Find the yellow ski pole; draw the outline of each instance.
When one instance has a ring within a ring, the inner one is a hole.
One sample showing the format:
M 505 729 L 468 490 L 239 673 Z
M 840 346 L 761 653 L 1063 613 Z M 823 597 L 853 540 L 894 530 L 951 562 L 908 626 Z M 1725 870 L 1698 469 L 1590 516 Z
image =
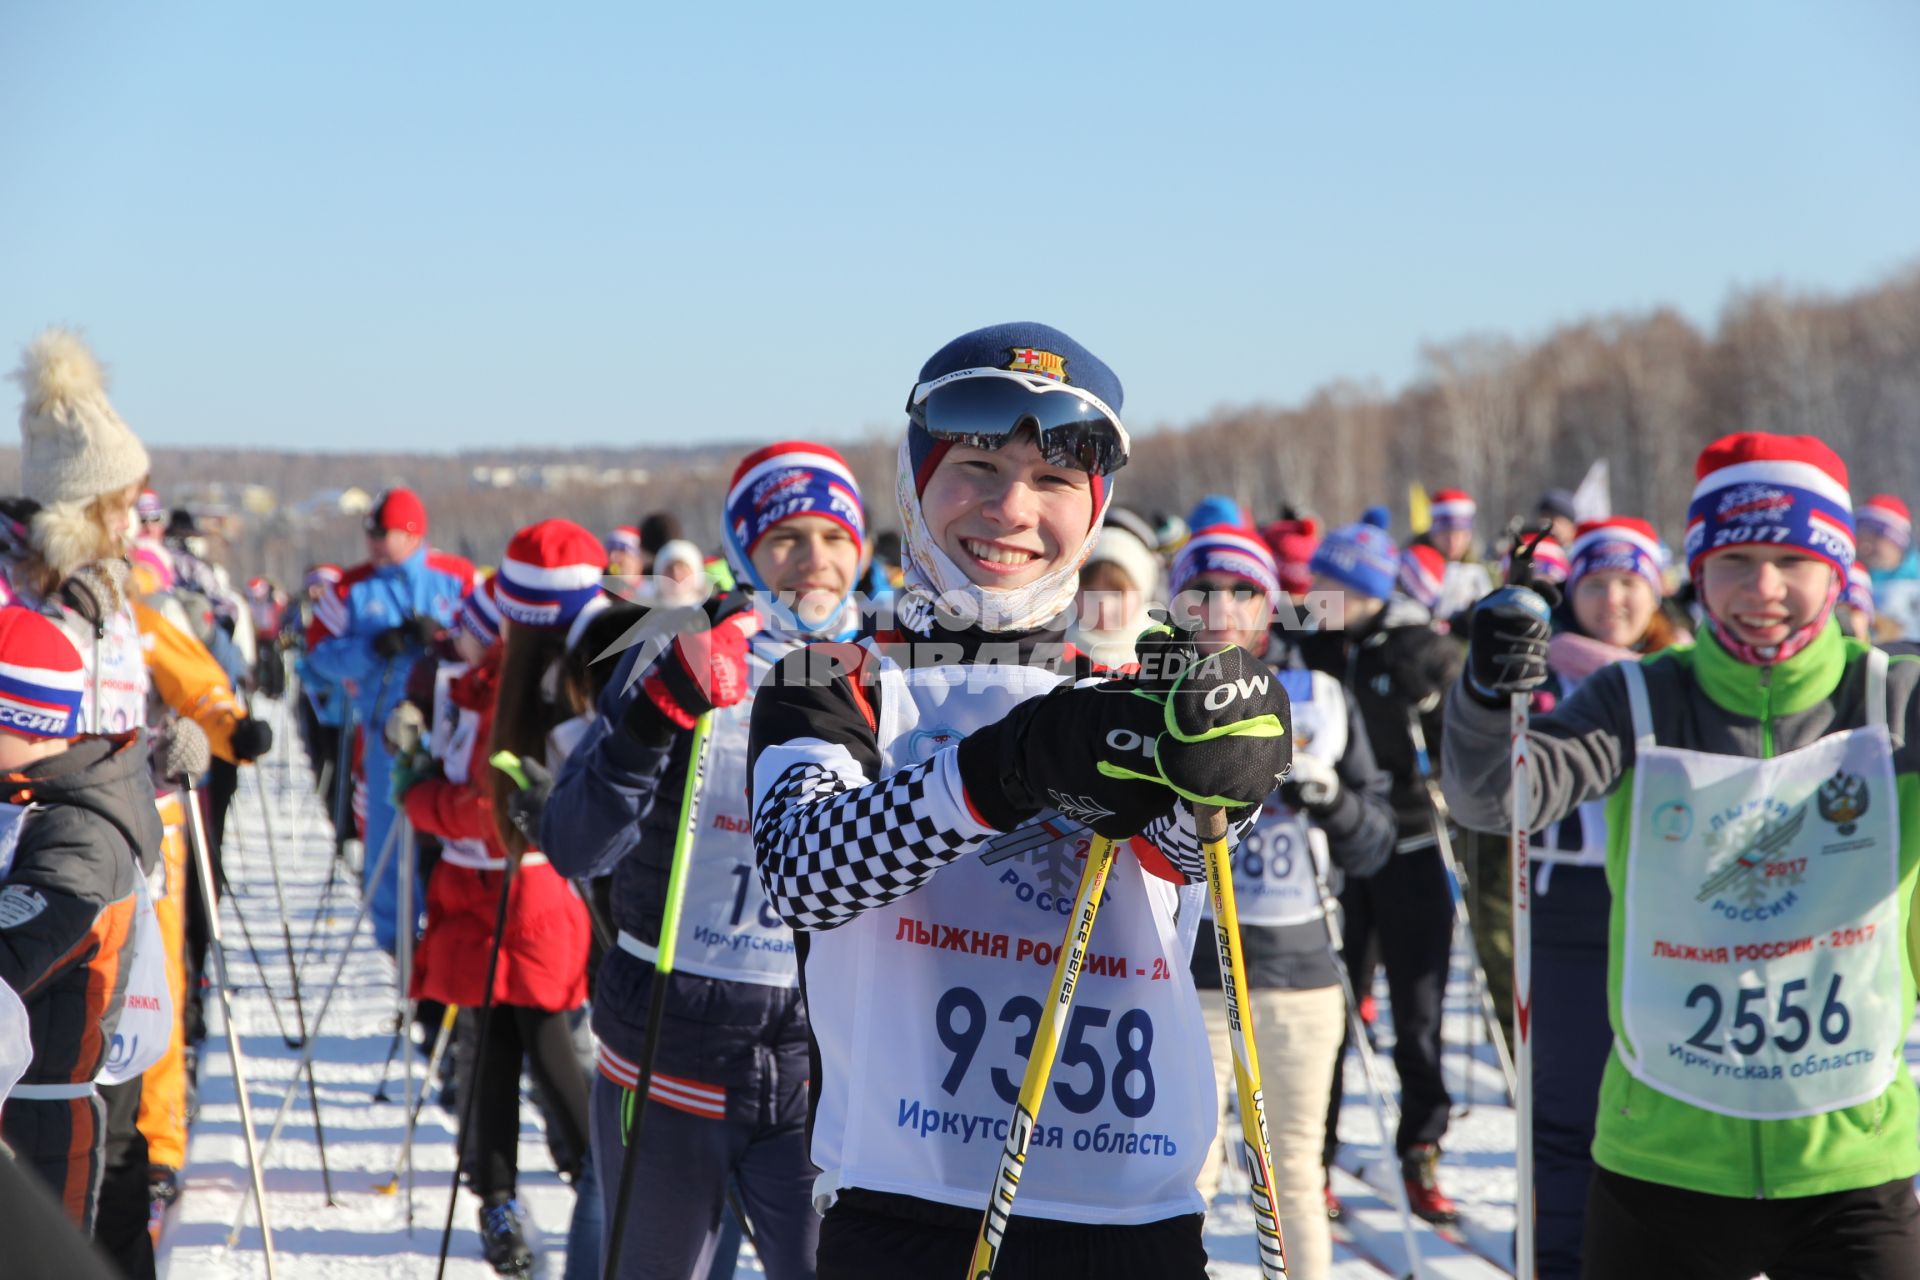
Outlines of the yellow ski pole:
M 1115 857 L 1116 841 L 1096 835 L 1082 870 L 1069 929 L 1058 954 L 1047 1002 L 1024 1073 L 1005 1146 L 1001 1154 L 969 1268 L 969 1280 L 989 1280 L 998 1259 L 1061 1036 L 1066 1028 L 1081 969 L 1089 948 L 1093 925 Z
M 1232 1053 L 1238 1106 L 1263 1280 L 1286 1280 L 1287 1268 L 1272 1175 L 1272 1162 L 1260 1072 L 1251 1019 L 1245 1001 L 1247 987 L 1224 811 L 1215 805 L 1195 805 L 1195 824 L 1201 839 L 1213 909 L 1216 943 Z

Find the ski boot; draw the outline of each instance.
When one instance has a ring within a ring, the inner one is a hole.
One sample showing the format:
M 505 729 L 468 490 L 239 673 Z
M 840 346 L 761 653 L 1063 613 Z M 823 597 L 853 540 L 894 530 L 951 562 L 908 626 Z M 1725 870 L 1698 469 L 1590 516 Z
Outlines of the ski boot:
M 1402 1175 L 1412 1213 L 1425 1221 L 1439 1225 L 1452 1225 L 1458 1220 L 1457 1206 L 1437 1186 L 1438 1147 L 1433 1144 L 1420 1144 L 1407 1151 L 1401 1158 Z
M 530 1274 L 534 1259 L 533 1252 L 524 1234 L 524 1209 L 515 1198 L 490 1197 L 479 1209 L 479 1228 L 486 1260 L 498 1275 L 521 1278 Z

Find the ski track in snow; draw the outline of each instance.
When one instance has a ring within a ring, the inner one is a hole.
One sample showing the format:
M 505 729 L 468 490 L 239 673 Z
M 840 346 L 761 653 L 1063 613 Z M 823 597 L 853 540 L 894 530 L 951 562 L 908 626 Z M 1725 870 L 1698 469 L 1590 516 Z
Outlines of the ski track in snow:
M 430 1097 L 421 1111 L 414 1146 L 414 1222 L 408 1229 L 405 1195 L 376 1191 L 394 1173 L 406 1119 L 398 1058 L 387 1076 L 388 1102 L 375 1101 L 395 1015 L 394 967 L 363 924 L 346 963 L 314 1060 L 335 1202 L 329 1208 L 303 1080 L 264 1171 L 278 1275 L 297 1280 L 396 1280 L 433 1275 L 452 1173 L 456 1121 Z M 243 912 L 290 1033 L 294 1028 L 290 973 L 261 819 L 260 786 L 266 789 L 295 951 L 302 951 L 318 921 L 315 945 L 300 973 L 305 1016 L 315 1018 L 359 904 L 358 888 L 343 875 L 323 913 L 332 855 L 331 831 L 282 709 L 260 698 L 261 713 L 275 718 L 276 749 L 262 768 L 245 768 L 229 820 L 225 867 L 235 895 L 223 904 L 223 932 L 258 1141 L 263 1143 L 300 1058 L 280 1034 L 235 912 Z M 1445 1068 L 1457 1111 L 1443 1146 L 1442 1187 L 1459 1203 L 1467 1249 L 1420 1224 L 1422 1273 L 1437 1280 L 1481 1280 L 1510 1273 L 1485 1259 L 1509 1256 L 1514 1222 L 1513 1120 L 1492 1048 L 1468 1030 L 1470 988 L 1464 953 L 1456 953 L 1447 999 Z M 224 1240 L 250 1184 L 223 1022 L 209 1004 L 210 1035 L 202 1051 L 198 1118 L 192 1133 L 183 1196 L 162 1246 L 161 1275 L 169 1280 L 219 1280 L 266 1275 L 256 1214 L 231 1251 Z M 1397 1173 L 1373 1119 L 1357 1057 L 1349 1061 L 1341 1120 L 1342 1164 L 1334 1184 L 1350 1212 L 1336 1233 L 1334 1277 L 1363 1280 L 1406 1273 L 1406 1257 L 1388 1180 Z M 540 1256 L 536 1276 L 560 1278 L 574 1193 L 554 1172 L 534 1106 L 523 1101 L 519 1195 L 531 1213 L 530 1239 Z M 1260 1274 L 1244 1174 L 1231 1172 L 1208 1217 L 1207 1244 L 1215 1280 L 1257 1280 Z M 447 1275 L 492 1277 L 479 1252 L 476 1198 L 462 1191 L 454 1216 Z M 1383 976 L 1378 986 L 1380 1070 L 1393 1088 L 1390 1010 Z M 736 1279 L 763 1274 L 747 1249 Z M 426 1085 L 423 1053 L 411 1058 L 417 1088 Z M 1908 1058 L 1920 1067 L 1920 1037 L 1909 1036 Z

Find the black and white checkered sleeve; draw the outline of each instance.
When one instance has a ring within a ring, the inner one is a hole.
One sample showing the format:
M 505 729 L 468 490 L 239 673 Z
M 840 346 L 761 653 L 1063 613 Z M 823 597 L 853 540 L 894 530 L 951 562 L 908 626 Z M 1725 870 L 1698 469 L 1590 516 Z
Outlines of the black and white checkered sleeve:
M 761 880 L 777 913 L 795 930 L 816 931 L 833 928 L 915 890 L 940 868 L 978 848 L 994 829 L 974 818 L 966 802 L 953 748 L 874 781 L 865 781 L 847 753 L 819 744 L 794 743 L 764 752 L 755 765 L 756 794 L 753 824 Z
M 1140 836 L 1155 847 L 1185 883 L 1200 883 L 1206 880 L 1205 861 L 1191 811 L 1185 804 L 1177 804 L 1169 814 L 1153 821 Z M 1235 847 L 1259 816 L 1259 806 L 1248 806 L 1229 822 L 1228 837 L 1229 847 Z

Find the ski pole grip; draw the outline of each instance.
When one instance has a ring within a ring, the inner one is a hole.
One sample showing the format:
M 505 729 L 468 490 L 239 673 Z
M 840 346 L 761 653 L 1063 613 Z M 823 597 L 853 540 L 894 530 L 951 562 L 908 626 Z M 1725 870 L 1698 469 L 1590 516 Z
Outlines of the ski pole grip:
M 1200 840 L 1205 844 L 1225 839 L 1228 831 L 1228 823 L 1224 808 L 1214 805 L 1197 804 L 1193 807 L 1196 830 Z
M 521 791 L 531 788 L 531 782 L 522 768 L 519 757 L 511 751 L 501 750 L 489 757 L 489 763 L 495 768 L 506 774 Z

